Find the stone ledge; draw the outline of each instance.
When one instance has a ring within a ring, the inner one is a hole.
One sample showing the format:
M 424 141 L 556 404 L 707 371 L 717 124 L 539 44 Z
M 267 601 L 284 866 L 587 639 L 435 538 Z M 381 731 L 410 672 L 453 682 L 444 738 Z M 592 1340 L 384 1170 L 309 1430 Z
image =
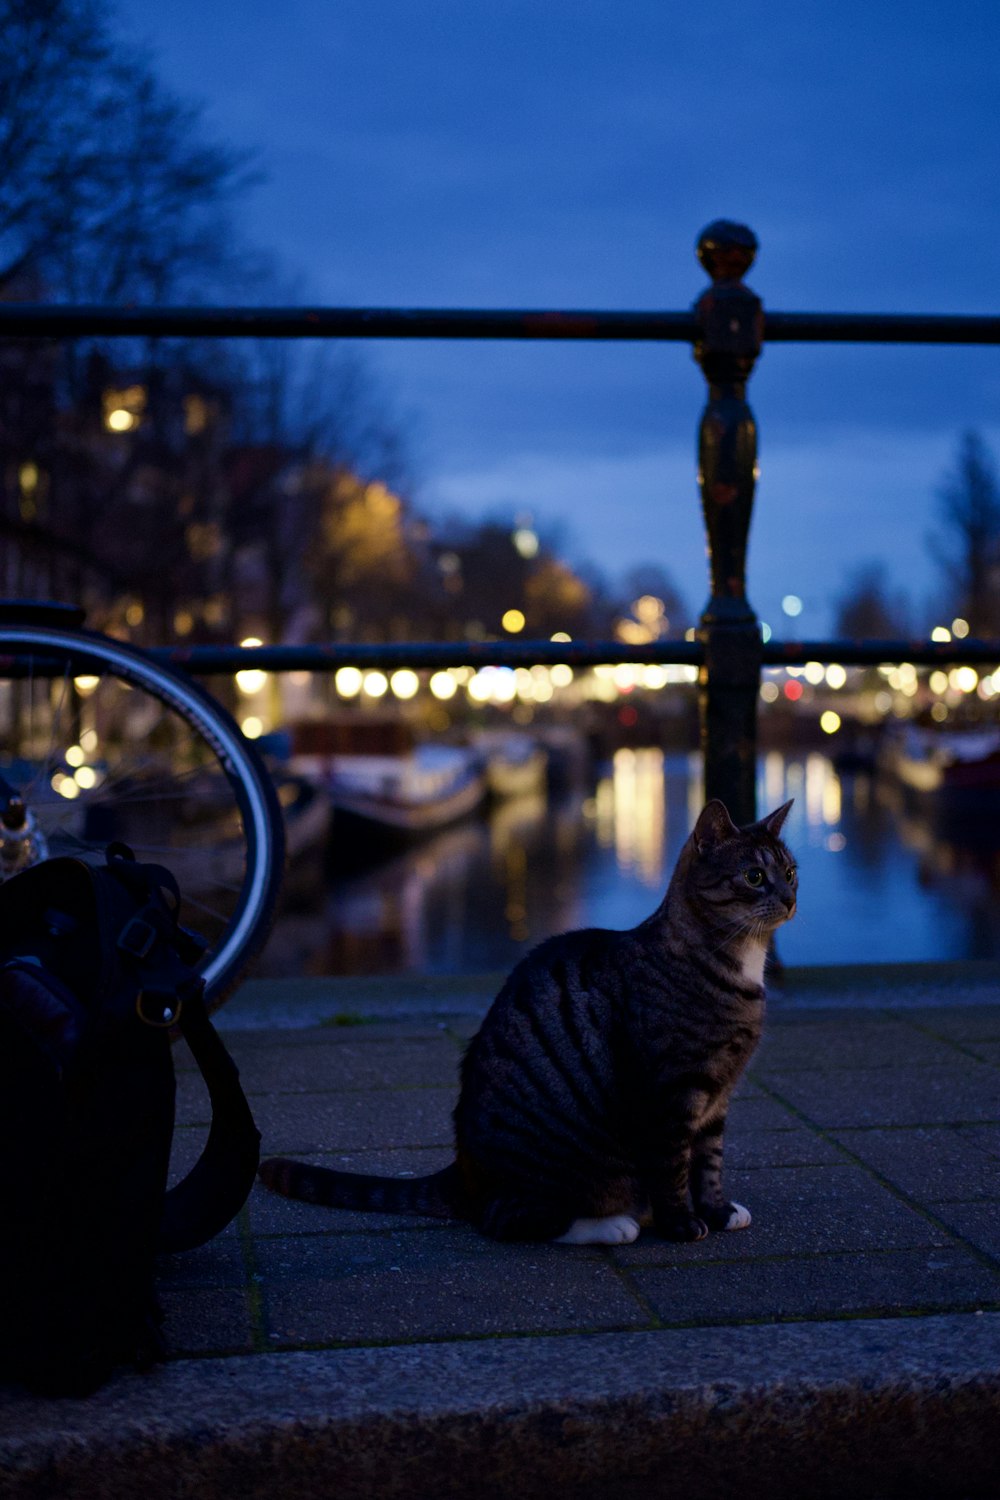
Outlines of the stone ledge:
M 215 1018 L 224 1032 L 277 1027 L 297 1029 L 344 1020 L 390 1021 L 418 1017 L 445 1023 L 459 1017 L 482 1018 L 504 980 L 504 972 L 443 975 L 340 976 L 252 979 L 244 983 Z M 773 1016 L 820 1009 L 885 1010 L 996 1005 L 1000 993 L 1000 962 L 980 961 L 791 967 L 768 981 L 768 1007 Z
M 727 1500 L 736 1493 L 786 1500 L 792 1497 L 994 1495 L 1000 1490 L 1000 1452 L 994 1439 L 1000 1402 L 1000 1313 L 486 1341 L 176 1362 L 145 1376 L 123 1375 L 87 1401 L 18 1399 L 0 1407 L 0 1494 L 13 1500 L 212 1500 L 216 1496 L 353 1500 L 457 1500 L 474 1494 L 478 1500 L 593 1500 L 626 1490 L 631 1500 L 677 1493 Z

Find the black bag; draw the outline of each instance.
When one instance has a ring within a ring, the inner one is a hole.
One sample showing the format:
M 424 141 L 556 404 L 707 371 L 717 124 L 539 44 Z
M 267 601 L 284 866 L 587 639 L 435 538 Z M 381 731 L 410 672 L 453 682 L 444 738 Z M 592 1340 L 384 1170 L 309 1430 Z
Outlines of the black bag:
M 102 868 L 65 856 L 47 860 L 0 884 L 0 1372 L 48 1394 L 87 1394 L 121 1362 L 146 1367 L 164 1355 L 154 1283 L 155 1254 L 194 1248 L 220 1231 L 241 1208 L 255 1179 L 260 1141 L 234 1065 L 207 1015 L 197 964 L 201 943 L 178 926 L 179 891 L 173 876 L 161 866 L 138 863 L 126 847 L 112 844 Z M 181 1030 L 207 1082 L 214 1115 L 202 1158 L 180 1184 L 166 1191 L 176 1092 L 169 1032 Z

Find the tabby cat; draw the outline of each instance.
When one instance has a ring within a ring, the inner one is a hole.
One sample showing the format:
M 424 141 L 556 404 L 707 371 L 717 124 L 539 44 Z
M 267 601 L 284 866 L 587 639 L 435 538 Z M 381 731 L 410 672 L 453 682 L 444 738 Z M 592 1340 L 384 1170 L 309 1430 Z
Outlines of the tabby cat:
M 745 828 L 737 828 L 720 800 L 708 801 L 681 853 L 665 898 L 651 916 L 630 931 L 583 930 L 546 940 L 516 966 L 494 1001 L 462 1061 L 460 1095 L 454 1112 L 456 1160 L 427 1177 L 402 1179 L 342 1173 L 274 1157 L 261 1165 L 260 1176 L 269 1187 L 291 1197 L 342 1208 L 414 1213 L 467 1220 L 495 1239 L 608 1245 L 632 1241 L 648 1219 L 657 1234 L 673 1241 L 697 1241 L 710 1230 L 737 1230 L 751 1223 L 749 1211 L 722 1193 L 722 1137 L 731 1093 L 761 1035 L 764 1008 L 764 966 L 770 935 L 796 911 L 796 867 L 779 835 L 791 802 Z

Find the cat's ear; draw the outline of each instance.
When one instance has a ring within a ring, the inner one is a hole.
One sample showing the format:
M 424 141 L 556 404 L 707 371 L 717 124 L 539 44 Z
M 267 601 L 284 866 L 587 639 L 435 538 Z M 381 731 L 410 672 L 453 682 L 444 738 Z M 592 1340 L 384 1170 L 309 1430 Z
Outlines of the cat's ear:
M 719 844 L 738 835 L 739 831 L 733 822 L 723 802 L 717 799 L 711 799 L 705 806 L 698 818 L 692 836 L 699 853 L 708 847 Z
M 777 838 L 783 825 L 788 813 L 794 803 L 794 798 L 788 801 L 777 809 L 760 820 L 760 825 L 773 837 Z

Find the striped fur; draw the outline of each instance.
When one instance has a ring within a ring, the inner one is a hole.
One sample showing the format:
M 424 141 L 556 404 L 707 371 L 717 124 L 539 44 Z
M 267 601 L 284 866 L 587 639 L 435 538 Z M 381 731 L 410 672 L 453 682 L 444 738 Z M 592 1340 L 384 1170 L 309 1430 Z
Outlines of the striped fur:
M 285 1196 L 319 1205 L 366 1211 L 407 1213 L 431 1217 L 454 1218 L 458 1211 L 459 1195 L 458 1174 L 454 1164 L 432 1175 L 412 1178 L 398 1178 L 341 1172 L 280 1157 L 264 1160 L 259 1169 L 259 1176 L 267 1187 Z
M 431 1177 L 399 1179 L 357 1176 L 275 1159 L 260 1168 L 263 1181 L 280 1193 L 331 1206 L 465 1218 L 493 1238 L 608 1243 L 625 1219 L 651 1218 L 654 1231 L 670 1239 L 695 1240 L 711 1230 L 740 1229 L 751 1221 L 748 1210 L 725 1199 L 722 1186 L 723 1134 L 730 1095 L 762 1033 L 764 957 L 772 932 L 795 912 L 795 864 L 779 836 L 790 802 L 748 828 L 736 829 L 721 802 L 708 802 L 682 852 L 662 905 L 639 926 L 623 933 L 591 928 L 547 940 L 516 965 L 462 1059 L 459 1101 L 454 1111 L 456 1161 Z

